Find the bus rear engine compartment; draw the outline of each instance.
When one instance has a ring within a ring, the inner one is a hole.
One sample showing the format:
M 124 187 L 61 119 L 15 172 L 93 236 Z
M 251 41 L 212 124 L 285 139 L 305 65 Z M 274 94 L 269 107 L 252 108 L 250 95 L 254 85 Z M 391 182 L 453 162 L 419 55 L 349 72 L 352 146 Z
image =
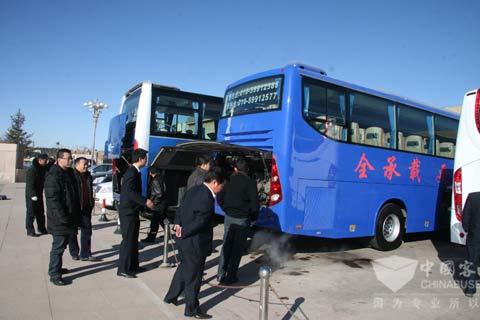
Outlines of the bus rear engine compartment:
M 175 207 L 180 205 L 186 190 L 187 179 L 190 174 L 195 168 L 196 158 L 201 155 L 206 156 L 210 156 L 214 165 L 224 168 L 227 178 L 227 182 L 233 171 L 233 165 L 237 157 L 243 157 L 247 162 L 249 170 L 248 175 L 256 181 L 260 204 L 263 207 L 267 207 L 272 204 L 272 199 L 275 199 L 274 203 L 278 203 L 282 199 L 280 182 L 276 165 L 273 166 L 274 170 L 272 171 L 272 164 L 276 164 L 272 156 L 271 152 L 234 145 L 216 142 L 189 142 L 180 144 L 175 147 L 165 147 L 160 150 L 152 162 L 151 166 L 165 171 L 169 207 Z M 273 187 L 271 187 L 272 178 L 272 172 L 275 178 L 273 182 Z M 271 191 L 276 191 L 272 198 Z

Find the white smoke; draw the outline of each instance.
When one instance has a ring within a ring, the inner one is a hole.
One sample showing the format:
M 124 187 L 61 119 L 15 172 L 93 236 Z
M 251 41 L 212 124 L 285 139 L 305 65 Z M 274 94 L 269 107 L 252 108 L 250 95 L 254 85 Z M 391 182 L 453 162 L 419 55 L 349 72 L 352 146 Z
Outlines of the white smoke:
M 292 235 L 281 234 L 277 234 L 269 232 L 263 231 L 258 231 L 253 235 L 250 251 L 259 253 L 261 252 L 266 253 L 262 261 L 268 264 L 273 267 L 280 268 L 291 258 L 293 254 L 290 242 Z

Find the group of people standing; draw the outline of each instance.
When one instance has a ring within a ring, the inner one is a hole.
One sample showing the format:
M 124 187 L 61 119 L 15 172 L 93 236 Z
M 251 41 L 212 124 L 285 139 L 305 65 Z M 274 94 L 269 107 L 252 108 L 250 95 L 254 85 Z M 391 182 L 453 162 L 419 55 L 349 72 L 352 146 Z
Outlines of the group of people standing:
M 180 262 L 164 300 L 165 302 L 177 305 L 179 296 L 183 293 L 185 298 L 185 316 L 200 319 L 212 318 L 200 310 L 198 297 L 206 259 L 213 251 L 214 206 L 216 199 L 226 213 L 224 239 L 218 269 L 217 278 L 220 283 L 230 284 L 238 281 L 237 273 L 251 224 L 257 219 L 259 208 L 258 194 L 255 181 L 248 176 L 247 161 L 240 157 L 233 162 L 233 172 L 228 181 L 224 169 L 213 165 L 209 158 L 200 155 L 197 159 L 197 166 L 188 179 L 186 193 L 175 215 L 173 228 Z M 62 258 L 67 245 L 73 260 L 98 261 L 91 253 L 91 239 L 92 233 L 91 214 L 94 204 L 92 185 L 92 178 L 89 172 L 86 158 L 77 158 L 72 169 L 72 155 L 69 149 L 60 149 L 57 153 L 56 161 L 47 171 L 46 166 L 46 155 L 40 155 L 28 173 L 26 193 L 27 211 L 26 227 L 28 236 L 37 236 L 32 222 L 36 219 L 40 234 L 50 233 L 53 237 L 48 274 L 52 283 L 56 285 L 66 285 L 61 275 L 69 271 L 62 267 Z M 168 187 L 165 182 L 164 172 L 150 167 L 150 178 L 147 197 L 142 196 L 142 184 L 140 170 L 147 164 L 147 150 L 137 149 L 132 154 L 132 164 L 123 175 L 119 213 L 122 237 L 119 253 L 117 275 L 126 278 L 136 278 L 136 274 L 145 270 L 139 263 L 139 248 L 138 243 L 140 223 L 139 213 L 148 209 L 152 214 L 149 234 L 141 242 L 154 242 L 160 225 L 164 228 L 163 220 L 166 216 L 167 202 L 166 194 Z M 43 188 L 44 186 L 47 209 L 47 224 L 46 229 L 43 209 Z M 81 231 L 81 246 L 77 241 L 77 234 L 79 227 Z
M 255 180 L 248 177 L 247 162 L 242 157 L 235 160 L 233 166 L 234 172 L 227 183 L 227 178 L 223 169 L 213 165 L 208 157 L 200 156 L 197 160 L 197 166 L 187 180 L 187 190 L 175 215 L 173 228 L 180 263 L 174 275 L 167 293 L 164 299 L 166 303 L 177 305 L 179 296 L 183 293 L 185 298 L 185 316 L 200 319 L 207 319 L 212 317 L 202 312 L 199 306 L 198 296 L 201 285 L 206 258 L 212 253 L 213 247 L 214 206 L 216 198 L 226 213 L 224 238 L 217 278 L 219 282 L 227 284 L 237 282 L 237 273 L 251 224 L 258 217 L 259 203 Z M 142 242 L 154 242 L 161 223 L 166 216 L 166 194 L 168 188 L 165 184 L 164 173 L 155 168 L 150 168 L 150 180 L 146 199 L 142 195 L 140 170 L 146 163 L 147 150 L 138 149 L 133 152 L 133 164 L 128 168 L 123 177 L 119 213 L 122 237 L 117 275 L 127 278 L 135 278 L 137 273 L 145 271 L 139 264 L 138 255 L 139 217 L 140 212 L 144 207 L 152 212 L 150 232 Z
M 68 247 L 73 260 L 92 261 L 100 260 L 91 254 L 91 239 L 92 233 L 91 214 L 94 204 L 92 178 L 88 170 L 88 160 L 83 157 L 76 158 L 72 169 L 73 160 L 71 151 L 67 149 L 58 149 L 54 163 L 48 166 L 48 156 L 44 153 L 33 160 L 32 167 L 27 171 L 26 186 L 26 227 L 28 236 L 37 237 L 34 227 L 34 221 L 36 220 L 38 232 L 44 234 L 50 233 L 53 237 L 48 271 L 51 283 L 61 286 L 66 284 L 61 275 L 69 271 L 61 266 L 64 250 Z M 45 194 L 47 209 L 46 227 L 43 200 L 43 190 Z M 81 232 L 80 247 L 77 238 L 78 228 Z

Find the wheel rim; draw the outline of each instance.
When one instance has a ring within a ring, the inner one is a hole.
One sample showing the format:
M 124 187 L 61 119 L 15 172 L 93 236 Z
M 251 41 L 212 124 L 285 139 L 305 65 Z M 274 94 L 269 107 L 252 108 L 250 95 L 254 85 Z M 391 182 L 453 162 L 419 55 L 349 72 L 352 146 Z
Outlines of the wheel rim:
M 383 229 L 382 227 L 384 239 L 388 242 L 392 242 L 396 240 L 397 239 L 400 232 L 400 221 L 397 215 L 393 214 L 389 214 L 385 219 L 383 225 Z

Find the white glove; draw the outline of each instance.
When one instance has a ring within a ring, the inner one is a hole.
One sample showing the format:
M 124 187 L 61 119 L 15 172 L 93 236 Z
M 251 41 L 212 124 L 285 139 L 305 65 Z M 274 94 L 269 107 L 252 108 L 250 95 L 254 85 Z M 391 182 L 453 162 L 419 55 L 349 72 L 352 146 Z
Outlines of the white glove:
M 32 201 L 37 201 L 38 199 L 38 197 L 36 196 L 32 197 L 31 198 Z

